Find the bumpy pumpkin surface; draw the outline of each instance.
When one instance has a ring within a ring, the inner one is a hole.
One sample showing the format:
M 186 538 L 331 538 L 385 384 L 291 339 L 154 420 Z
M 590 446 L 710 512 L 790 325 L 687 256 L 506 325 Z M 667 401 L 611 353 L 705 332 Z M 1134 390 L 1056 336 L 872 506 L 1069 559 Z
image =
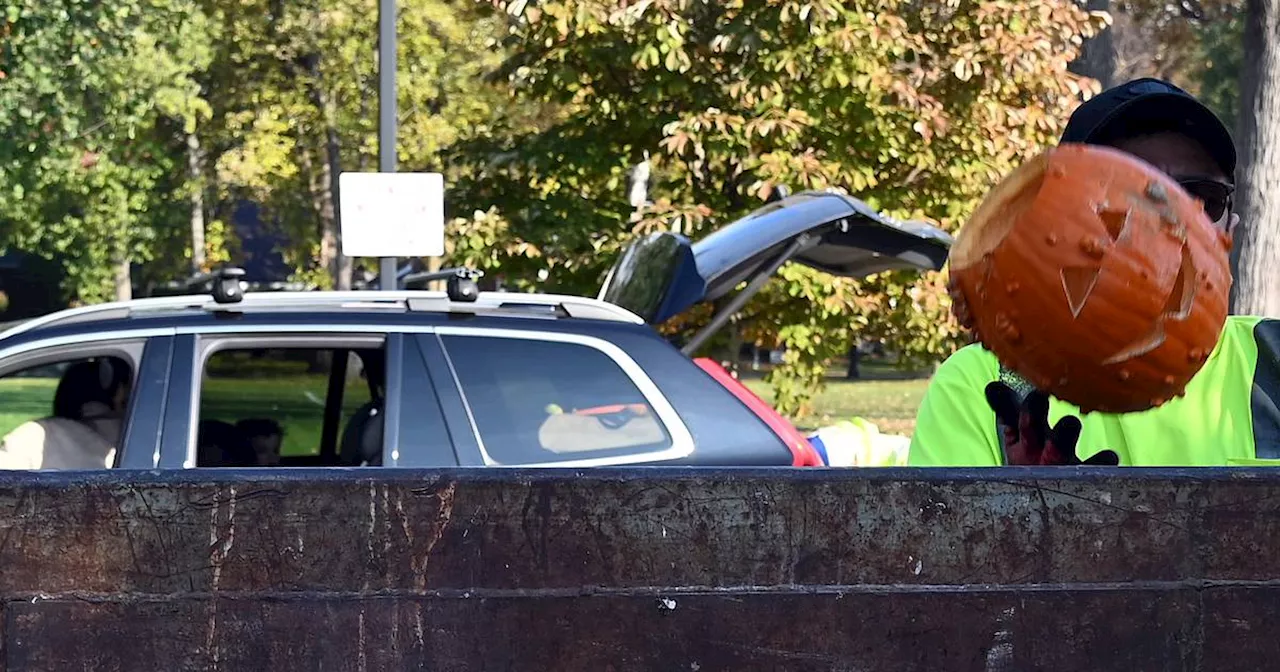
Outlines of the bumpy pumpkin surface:
M 950 289 L 956 316 L 1000 361 L 1039 388 L 1088 412 L 1135 412 L 1159 406 L 1181 393 L 1212 352 L 1226 319 L 1231 278 L 1228 264 L 1229 236 L 1207 219 L 1201 204 L 1167 176 L 1138 158 L 1106 147 L 1066 144 L 1046 152 L 1019 167 L 996 186 L 959 232 L 949 258 Z

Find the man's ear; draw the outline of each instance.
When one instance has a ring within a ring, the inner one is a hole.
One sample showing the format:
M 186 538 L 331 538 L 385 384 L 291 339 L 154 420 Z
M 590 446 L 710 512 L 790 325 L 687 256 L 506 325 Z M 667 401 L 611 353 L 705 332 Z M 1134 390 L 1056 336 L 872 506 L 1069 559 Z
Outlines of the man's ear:
M 1239 223 L 1240 219 L 1239 215 L 1234 212 L 1230 213 L 1227 225 L 1227 232 L 1233 241 L 1235 240 L 1237 227 Z

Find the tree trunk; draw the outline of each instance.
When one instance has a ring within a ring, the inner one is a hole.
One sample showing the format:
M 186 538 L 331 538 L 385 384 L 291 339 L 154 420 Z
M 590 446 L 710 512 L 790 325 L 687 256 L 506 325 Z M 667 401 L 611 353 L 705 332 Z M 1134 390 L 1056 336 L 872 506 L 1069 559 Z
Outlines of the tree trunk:
M 433 272 L 441 270 L 443 266 L 443 259 L 440 257 L 428 257 L 426 261 L 426 271 Z M 432 280 L 427 285 L 427 289 L 434 291 L 445 291 L 446 287 L 446 280 Z
M 313 147 L 311 146 L 312 138 L 308 136 L 296 145 L 296 151 L 299 168 L 306 180 L 307 190 L 311 203 L 311 211 L 321 220 L 320 233 L 322 244 L 318 261 L 322 268 L 328 269 L 327 263 L 331 262 L 331 257 L 327 256 L 323 246 L 323 235 L 324 229 L 323 216 L 327 191 L 325 177 L 322 170 L 316 170 L 312 155 Z
M 121 254 L 113 261 L 115 298 L 118 301 L 128 301 L 132 299 L 132 291 L 130 271 L 131 271 L 131 265 L 129 260 L 126 255 Z
M 325 239 L 327 244 L 331 244 L 333 252 L 332 272 L 334 276 L 335 290 L 350 290 L 352 286 L 353 274 L 352 258 L 342 253 L 340 226 L 340 149 L 339 138 L 335 124 L 335 112 L 330 106 L 326 111 L 326 149 L 327 161 L 324 169 L 327 179 L 328 191 Z
M 192 183 L 190 220 L 192 249 L 191 268 L 193 275 L 207 270 L 204 207 L 204 186 L 203 175 L 204 159 L 199 140 L 195 133 L 188 133 L 186 139 L 187 144 L 189 177 Z
M 307 59 L 310 65 L 309 94 L 311 102 L 322 115 L 325 129 L 325 161 L 321 168 L 324 192 L 321 199 L 321 239 L 320 262 L 332 275 L 334 288 L 338 290 L 351 290 L 353 271 L 352 259 L 341 253 L 340 218 L 340 142 L 336 119 L 336 106 L 329 92 L 325 90 L 319 67 L 319 56 Z
M 1080 55 L 1069 66 L 1070 72 L 1098 80 L 1104 90 L 1114 84 L 1115 66 L 1115 52 L 1113 28 L 1109 26 L 1098 34 L 1083 43 Z M 1089 11 L 1111 11 L 1111 0 L 1087 0 L 1084 7 Z
M 847 379 L 860 379 L 860 363 L 861 353 L 860 342 L 856 336 L 852 341 L 848 354 L 848 363 L 846 375 Z
M 1237 209 L 1241 222 L 1235 235 L 1240 255 L 1235 281 L 1233 312 L 1240 314 L 1280 316 L 1280 275 L 1274 271 L 1280 260 L 1280 0 L 1248 0 L 1245 24 L 1245 54 L 1241 85 L 1242 91 L 1241 119 L 1238 136 L 1242 146 Z
M 341 253 L 339 226 L 338 164 L 333 146 L 336 142 L 336 132 L 331 128 L 326 128 L 325 161 L 320 165 L 321 180 L 318 203 L 320 207 L 321 233 L 320 264 L 331 273 L 334 288 L 340 290 L 350 289 L 351 274 L 347 264 L 344 283 L 344 257 Z
M 726 366 L 735 377 L 740 374 L 740 356 L 744 340 L 742 332 L 742 326 L 737 315 L 733 317 L 729 326 L 727 350 L 725 358 Z

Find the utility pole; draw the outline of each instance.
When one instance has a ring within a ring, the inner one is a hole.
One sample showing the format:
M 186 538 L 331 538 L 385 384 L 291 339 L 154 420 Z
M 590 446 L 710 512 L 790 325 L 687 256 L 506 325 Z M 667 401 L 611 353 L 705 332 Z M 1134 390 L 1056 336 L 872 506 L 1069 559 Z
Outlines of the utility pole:
M 397 168 L 396 138 L 397 134 L 396 70 L 397 66 L 397 20 L 395 0 L 378 0 L 379 46 L 379 171 L 385 173 L 395 173 Z M 393 291 L 397 289 L 397 257 L 382 257 L 380 263 L 380 290 Z

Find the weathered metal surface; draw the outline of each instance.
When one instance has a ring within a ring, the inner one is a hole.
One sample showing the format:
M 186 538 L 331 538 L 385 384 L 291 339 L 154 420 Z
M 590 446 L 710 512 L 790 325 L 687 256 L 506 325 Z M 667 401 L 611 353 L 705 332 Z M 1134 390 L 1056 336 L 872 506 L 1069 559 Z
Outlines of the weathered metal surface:
M 445 670 L 773 670 L 983 670 L 988 669 L 1181 670 L 1199 651 L 1196 597 L 1190 590 L 1172 593 L 1045 593 L 1026 604 L 1015 594 L 954 593 L 942 601 L 927 594 L 687 596 L 663 602 L 652 597 L 420 599 L 408 597 L 303 601 L 186 600 L 124 604 L 88 604 L 65 601 L 13 605 L 15 640 L 31 639 L 10 657 L 11 669 L 81 669 L 88 659 L 92 670 L 298 669 L 346 671 L 404 669 Z M 92 633 L 94 649 L 86 645 L 84 633 Z
M 1280 613 L 1280 473 L 1267 470 L 863 470 L 645 470 L 615 471 L 338 471 L 0 475 L 0 585 L 0 656 L 9 671 L 59 669 L 772 670 L 1256 670 L 1274 665 Z

